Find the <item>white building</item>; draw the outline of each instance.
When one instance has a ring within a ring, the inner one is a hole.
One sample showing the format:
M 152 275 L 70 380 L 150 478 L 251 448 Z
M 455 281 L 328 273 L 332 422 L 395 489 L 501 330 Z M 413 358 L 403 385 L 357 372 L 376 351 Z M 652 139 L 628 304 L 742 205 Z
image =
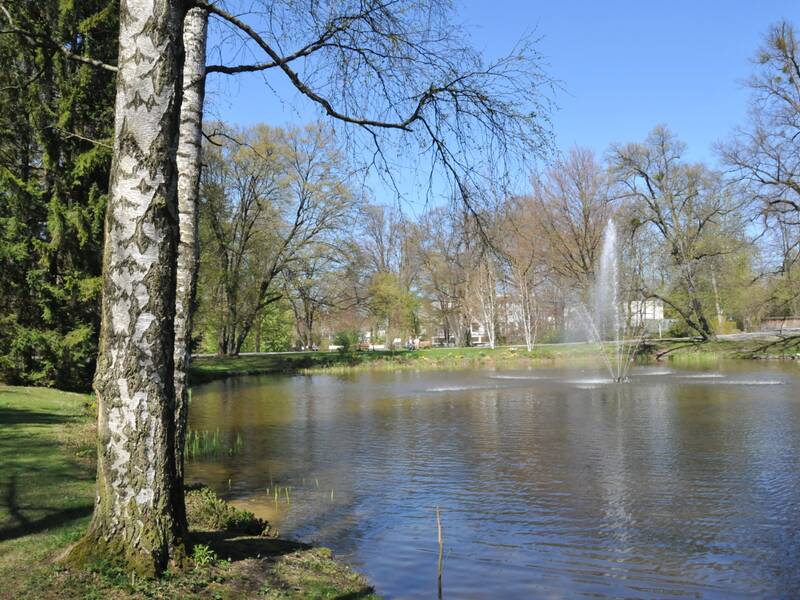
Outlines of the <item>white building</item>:
M 628 304 L 628 308 L 630 316 L 630 322 L 633 327 L 647 326 L 655 321 L 664 321 L 664 311 L 663 302 L 658 299 L 648 299 L 640 301 L 632 301 Z

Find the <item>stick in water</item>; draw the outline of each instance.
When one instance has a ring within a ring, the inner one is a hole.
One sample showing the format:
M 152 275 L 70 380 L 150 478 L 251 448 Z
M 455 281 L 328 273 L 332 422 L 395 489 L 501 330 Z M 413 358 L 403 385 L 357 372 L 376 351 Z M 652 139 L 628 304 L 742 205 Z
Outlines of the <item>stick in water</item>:
M 439 548 L 438 559 L 438 598 L 441 600 L 442 596 L 442 578 L 443 556 L 443 543 L 442 530 L 439 507 L 437 505 L 436 510 L 436 516 L 438 535 L 438 544 Z

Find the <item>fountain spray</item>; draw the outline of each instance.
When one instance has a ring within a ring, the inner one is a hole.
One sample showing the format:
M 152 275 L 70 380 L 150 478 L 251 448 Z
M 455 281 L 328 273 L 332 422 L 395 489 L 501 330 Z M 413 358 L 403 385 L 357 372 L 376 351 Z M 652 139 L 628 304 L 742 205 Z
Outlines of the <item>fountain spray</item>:
M 628 373 L 637 349 L 642 340 L 641 327 L 637 328 L 630 327 L 620 299 L 620 272 L 617 233 L 614 221 L 610 219 L 605 229 L 600 259 L 592 296 L 592 311 L 584 305 L 583 310 L 589 335 L 599 345 L 601 356 L 614 382 L 624 382 L 628 380 Z

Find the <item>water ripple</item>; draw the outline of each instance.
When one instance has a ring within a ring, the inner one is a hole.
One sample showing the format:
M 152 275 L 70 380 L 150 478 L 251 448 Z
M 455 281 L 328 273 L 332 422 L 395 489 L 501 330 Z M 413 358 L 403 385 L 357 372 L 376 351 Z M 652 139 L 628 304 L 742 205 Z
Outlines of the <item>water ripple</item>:
M 271 520 L 284 534 L 327 544 L 364 572 L 386 598 L 430 598 L 435 592 L 437 554 L 435 509 L 440 506 L 445 539 L 444 590 L 447 597 L 514 598 L 549 597 L 800 597 L 800 443 L 800 388 L 795 370 L 747 365 L 706 372 L 671 370 L 664 379 L 637 381 L 641 375 L 667 375 L 660 371 L 634 370 L 631 385 L 613 385 L 597 371 L 543 370 L 534 374 L 494 371 L 370 373 L 356 375 L 250 379 L 194 389 L 190 419 L 193 430 L 220 428 L 221 440 L 242 438 L 242 452 L 188 464 L 188 478 L 202 480 Z M 290 501 L 273 496 L 276 488 L 290 488 Z M 513 380 L 507 386 L 486 384 L 487 379 Z

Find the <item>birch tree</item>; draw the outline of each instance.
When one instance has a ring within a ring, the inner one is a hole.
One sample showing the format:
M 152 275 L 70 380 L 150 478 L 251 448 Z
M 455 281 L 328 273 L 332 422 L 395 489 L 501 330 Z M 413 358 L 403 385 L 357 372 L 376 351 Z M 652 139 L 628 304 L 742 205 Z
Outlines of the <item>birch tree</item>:
M 450 4 L 438 1 L 273 3 L 265 1 L 259 14 L 262 19 L 279 15 L 295 26 L 289 40 L 242 19 L 219 4 L 173 0 L 121 0 L 120 8 L 119 54 L 116 66 L 75 55 L 68 46 L 41 40 L 68 58 L 117 72 L 114 150 L 104 243 L 103 293 L 99 357 L 95 383 L 98 400 L 98 490 L 94 515 L 87 535 L 71 550 L 70 561 L 77 563 L 112 557 L 144 576 L 158 573 L 184 556 L 177 444 L 184 434 L 183 405 L 176 401 L 175 335 L 182 336 L 177 351 L 185 366 L 190 322 L 181 317 L 180 330 L 175 329 L 178 226 L 176 144 L 181 106 L 182 68 L 182 25 L 186 10 L 193 6 L 204 9 L 243 36 L 263 58 L 249 65 L 209 65 L 207 72 L 232 73 L 273 69 L 327 116 L 361 131 L 374 148 L 372 164 L 387 167 L 383 142 L 394 134 L 417 142 L 427 152 L 432 168 L 439 168 L 469 209 L 476 213 L 467 190 L 495 179 L 507 179 L 511 171 L 548 147 L 546 84 L 531 40 L 524 41 L 507 56 L 487 65 L 452 26 Z M 179 311 L 190 309 L 192 283 L 183 263 Z M 190 245 L 193 225 L 187 215 L 183 243 Z M 196 126 L 184 141 L 196 140 Z M 309 67 L 304 73 L 294 62 Z
M 178 172 L 177 195 L 179 230 L 176 276 L 174 357 L 175 409 L 176 430 L 174 444 L 176 484 L 182 491 L 184 470 L 184 453 L 185 437 L 188 415 L 188 386 L 193 318 L 199 261 L 198 215 L 203 108 L 204 102 L 207 31 L 207 13 L 203 9 L 192 8 L 187 12 L 183 25 L 184 59 L 179 135 L 176 162 Z M 177 494 L 176 512 L 185 528 L 186 522 L 183 491 Z
M 538 324 L 538 308 L 537 289 L 548 274 L 548 269 L 544 260 L 544 251 L 542 247 L 542 233 L 528 197 L 514 197 L 505 202 L 501 210 L 500 217 L 498 246 L 504 259 L 511 295 L 507 303 L 510 311 L 522 331 L 524 341 L 528 351 L 532 350 L 536 339 Z
M 471 291 L 475 296 L 475 301 L 477 305 L 477 320 L 482 324 L 488 338 L 490 347 L 494 349 L 496 345 L 496 332 L 498 312 L 498 302 L 497 291 L 498 281 L 493 257 L 486 252 L 480 259 L 471 275 Z
M 529 266 L 517 263 L 511 265 L 512 284 L 516 291 L 516 301 L 513 306 L 515 320 L 520 324 L 523 334 L 523 338 L 528 352 L 532 352 L 536 339 L 538 322 L 537 317 L 537 303 L 535 286 Z
M 87 533 L 71 551 L 69 559 L 77 564 L 112 557 L 127 564 L 132 572 L 153 576 L 184 557 L 184 533 L 175 498 L 183 491 L 177 483 L 175 460 L 174 314 L 177 217 L 175 149 L 181 93 L 181 3 L 175 0 L 122 0 L 121 7 L 113 163 L 105 230 L 102 318 L 99 356 L 95 384 L 98 406 L 98 457 L 97 490 L 94 514 Z

